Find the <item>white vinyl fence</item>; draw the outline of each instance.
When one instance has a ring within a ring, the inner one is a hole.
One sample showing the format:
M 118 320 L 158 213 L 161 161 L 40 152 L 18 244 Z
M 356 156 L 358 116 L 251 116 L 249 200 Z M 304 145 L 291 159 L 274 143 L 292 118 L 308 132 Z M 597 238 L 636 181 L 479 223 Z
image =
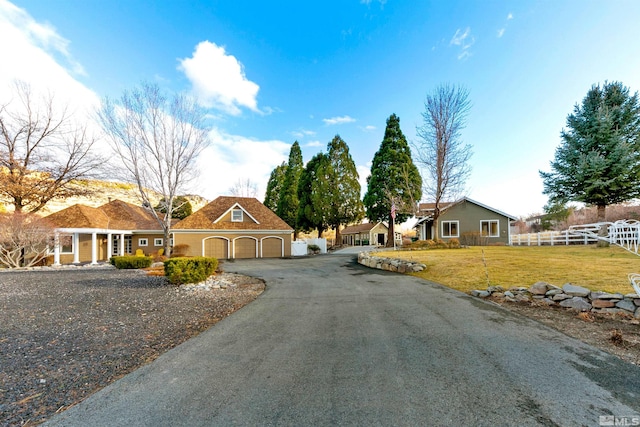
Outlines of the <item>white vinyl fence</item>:
M 542 246 L 547 245 L 551 246 L 562 245 L 585 245 L 597 243 L 598 239 L 597 237 L 581 234 L 575 234 L 568 231 L 550 231 L 548 232 L 520 234 L 511 235 L 510 240 L 510 245 L 523 246 Z

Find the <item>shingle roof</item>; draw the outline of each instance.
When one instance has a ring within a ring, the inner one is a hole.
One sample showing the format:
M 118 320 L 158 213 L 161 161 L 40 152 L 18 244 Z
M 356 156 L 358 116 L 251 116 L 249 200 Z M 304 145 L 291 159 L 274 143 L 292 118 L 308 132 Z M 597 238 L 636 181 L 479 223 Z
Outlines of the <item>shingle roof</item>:
M 46 217 L 56 228 L 76 228 L 126 230 L 160 230 L 161 228 L 150 211 L 140 206 L 136 206 L 120 200 L 115 200 L 96 208 L 80 204 L 73 205 L 67 208 L 52 214 Z
M 173 228 L 175 230 L 289 230 L 293 231 L 293 229 L 272 211 L 255 198 L 220 196 L 196 212 L 176 224 Z M 216 221 L 232 208 L 237 205 L 257 221 L 257 223 L 252 221 L 246 222 Z
M 111 219 L 110 228 L 119 229 L 144 230 L 158 230 L 161 228 L 152 213 L 147 209 L 119 200 L 114 200 L 99 207 Z
M 104 229 L 109 228 L 109 217 L 99 208 L 95 208 L 79 204 L 76 204 L 47 216 L 46 219 L 57 228 L 93 228 Z
M 365 224 L 361 224 L 349 226 L 345 227 L 340 233 L 341 235 L 354 234 L 365 232 L 368 232 L 375 227 L 378 223 L 363 223 Z

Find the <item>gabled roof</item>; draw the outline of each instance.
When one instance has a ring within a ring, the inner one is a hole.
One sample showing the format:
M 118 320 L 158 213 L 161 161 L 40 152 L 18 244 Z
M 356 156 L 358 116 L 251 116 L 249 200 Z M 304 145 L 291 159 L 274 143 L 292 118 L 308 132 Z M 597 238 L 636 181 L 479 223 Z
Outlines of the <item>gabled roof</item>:
M 54 213 L 46 217 L 56 228 L 104 229 L 117 230 L 161 230 L 160 226 L 148 209 L 119 200 L 115 200 L 96 208 L 80 204 L 73 205 L 60 211 Z
M 292 231 L 294 230 L 272 211 L 255 198 L 220 196 L 196 212 L 176 224 L 172 230 L 280 230 Z M 220 219 L 234 207 L 239 207 L 253 220 L 242 222 L 220 221 Z
M 99 208 L 95 208 L 80 204 L 76 204 L 54 213 L 45 218 L 56 228 L 85 228 L 104 229 L 109 228 L 110 218 Z
M 345 227 L 340 233 L 342 235 L 355 234 L 372 231 L 371 230 L 377 225 L 382 223 L 379 222 L 375 222 L 377 223 L 367 223 L 354 225 Z
M 120 200 L 113 200 L 99 208 L 111 219 L 110 228 L 119 229 L 146 230 L 159 230 L 161 228 L 154 216 L 149 210 L 141 206 L 137 206 Z
M 465 196 L 458 200 L 454 202 L 444 202 L 440 203 L 440 211 L 441 213 L 454 206 L 464 202 L 469 202 L 479 206 L 503 216 L 511 220 L 517 220 L 517 217 L 508 214 L 498 210 Z M 427 220 L 431 219 L 433 212 L 435 208 L 435 203 L 419 203 L 419 220 L 416 225 Z

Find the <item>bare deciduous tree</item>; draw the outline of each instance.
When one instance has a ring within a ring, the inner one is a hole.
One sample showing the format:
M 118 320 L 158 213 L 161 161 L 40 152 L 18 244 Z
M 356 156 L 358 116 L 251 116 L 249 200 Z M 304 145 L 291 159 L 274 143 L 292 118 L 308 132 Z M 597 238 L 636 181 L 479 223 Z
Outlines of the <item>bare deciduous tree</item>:
M 196 159 L 208 143 L 207 132 L 204 127 L 204 111 L 198 107 L 194 100 L 178 93 L 169 100 L 156 85 L 144 83 L 140 87 L 125 92 L 117 102 L 106 98 L 98 114 L 99 120 L 110 140 L 112 148 L 124 165 L 122 179 L 136 183 L 144 205 L 152 207 L 149 189 L 161 194 L 166 206 L 164 214 L 159 214 L 155 209 L 150 209 L 153 215 L 163 229 L 166 255 L 170 255 L 170 240 L 171 222 L 174 206 L 174 199 L 193 176 Z
M 30 86 L 23 82 L 18 81 L 13 84 L 12 98 L 0 105 L 0 196 L 13 206 L 16 212 L 37 212 L 51 200 L 86 194 L 90 191 L 85 187 L 72 185 L 74 180 L 96 176 L 103 161 L 93 149 L 96 140 L 89 132 L 86 126 L 77 123 L 67 106 L 57 105 L 52 94 L 37 97 L 33 95 Z
M 256 198 L 258 194 L 258 188 L 256 183 L 252 181 L 248 178 L 241 178 L 236 181 L 229 189 L 229 193 L 233 196 L 242 197 L 247 197 Z
M 53 245 L 54 229 L 41 218 L 34 214 L 23 213 L 19 212 L 14 212 L 0 215 L 0 263 L 10 268 L 25 267 L 33 266 L 45 259 Z
M 469 163 L 472 153 L 471 146 L 463 144 L 461 137 L 461 131 L 466 125 L 466 119 L 470 109 L 469 92 L 461 86 L 444 84 L 437 87 L 432 93 L 427 95 L 425 102 L 425 110 L 422 114 L 423 124 L 417 128 L 419 141 L 413 145 L 416 151 L 417 161 L 423 172 L 424 191 L 435 204 L 434 215 L 435 224 L 440 213 L 440 204 L 447 198 L 453 200 L 461 196 L 465 189 L 465 185 L 471 170 Z

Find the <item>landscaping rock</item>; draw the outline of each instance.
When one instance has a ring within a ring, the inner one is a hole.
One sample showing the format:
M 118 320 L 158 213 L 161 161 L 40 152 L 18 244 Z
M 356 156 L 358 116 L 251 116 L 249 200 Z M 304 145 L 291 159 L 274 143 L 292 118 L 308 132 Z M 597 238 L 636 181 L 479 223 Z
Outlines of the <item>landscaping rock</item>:
M 611 308 L 616 306 L 616 304 L 614 301 L 603 299 L 596 299 L 591 301 L 593 308 Z
M 585 298 L 577 296 L 572 297 L 572 298 L 564 300 L 560 302 L 560 306 L 574 309 L 581 311 L 587 311 L 591 310 L 592 306 Z
M 634 318 L 639 319 L 640 319 L 640 307 L 638 307 L 635 312 L 634 317 Z
M 625 299 L 616 303 L 616 307 L 632 313 L 634 313 L 636 309 L 636 305 L 630 300 Z
M 562 293 L 552 296 L 554 297 L 551 298 L 555 301 L 561 301 L 572 298 L 572 297 L 566 294 Z
M 526 293 L 519 293 L 515 295 L 515 300 L 518 302 L 529 302 L 531 299 L 530 294 Z
M 514 298 L 515 295 L 510 291 L 506 291 L 505 293 L 504 291 L 504 296 L 507 298 Z
M 563 293 L 562 289 L 558 288 L 554 288 L 549 290 L 548 290 L 545 295 L 551 297 Z
M 566 283 L 568 284 L 563 285 L 562 289 L 565 294 L 576 297 L 587 297 L 591 292 L 589 289 L 579 286 L 574 285 L 570 283 Z
M 549 290 L 548 285 L 546 282 L 537 282 L 531 286 L 528 290 L 531 294 L 536 295 L 545 295 L 548 290 Z
M 625 297 L 623 295 L 619 293 L 613 294 L 605 292 L 591 292 L 590 295 L 590 299 L 595 300 L 600 299 L 609 300 L 613 299 L 617 300 L 621 300 Z
M 485 298 L 491 295 L 490 292 L 489 292 L 485 290 L 472 290 L 471 293 L 471 295 L 476 297 Z
M 591 311 L 603 314 L 627 314 L 631 314 L 626 311 L 618 308 L 604 308 L 600 309 L 594 309 Z
M 489 286 L 487 289 L 487 291 L 491 293 L 498 292 L 503 292 L 504 290 L 505 289 L 500 286 Z

